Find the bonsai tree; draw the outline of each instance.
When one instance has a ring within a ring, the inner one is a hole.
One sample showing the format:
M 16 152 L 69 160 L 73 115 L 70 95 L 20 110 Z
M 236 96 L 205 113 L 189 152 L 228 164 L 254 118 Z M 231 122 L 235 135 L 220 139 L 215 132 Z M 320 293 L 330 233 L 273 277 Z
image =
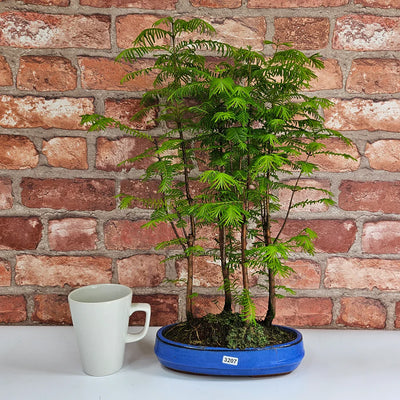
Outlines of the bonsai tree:
M 134 121 L 157 110 L 157 123 L 165 127 L 165 133 L 154 137 L 134 129 L 112 118 L 108 118 L 97 114 L 82 116 L 82 124 L 89 124 L 89 131 L 117 128 L 124 132 L 133 136 L 145 137 L 150 143 L 148 149 L 141 155 L 124 161 L 123 163 L 132 162 L 144 158 L 156 159 L 147 169 L 143 179 L 149 180 L 154 179 L 159 181 L 158 191 L 162 195 L 160 199 L 142 199 L 131 195 L 121 194 L 121 208 L 126 208 L 134 200 L 139 200 L 154 210 L 150 221 L 144 226 L 150 228 L 162 223 L 170 224 L 175 235 L 174 239 L 160 243 L 157 249 L 173 246 L 179 246 L 183 252 L 172 257 L 187 259 L 186 300 L 186 317 L 191 320 L 193 312 L 193 299 L 196 295 L 193 291 L 193 276 L 194 256 L 205 253 L 198 244 L 197 219 L 192 209 L 195 203 L 194 197 L 198 187 L 193 172 L 196 167 L 195 152 L 195 138 L 192 134 L 195 130 L 196 124 L 190 111 L 190 101 L 201 99 L 201 93 L 189 98 L 180 98 L 174 94 L 186 85 L 199 83 L 210 73 L 206 65 L 206 56 L 199 54 L 199 50 L 207 50 L 223 56 L 229 55 L 232 49 L 229 45 L 208 39 L 191 39 L 190 35 L 208 36 L 215 32 L 214 28 L 203 20 L 196 18 L 189 21 L 168 17 L 158 20 L 152 27 L 141 32 L 133 43 L 133 47 L 121 52 L 115 60 L 133 63 L 140 58 L 154 56 L 154 66 L 133 71 L 125 76 L 122 81 L 128 81 L 145 74 L 154 74 L 154 89 L 146 92 L 142 99 L 143 108 L 131 117 Z
M 157 122 L 163 126 L 165 132 L 159 136 L 146 135 L 113 119 L 98 115 L 83 116 L 82 122 L 90 125 L 89 131 L 115 127 L 132 135 L 146 136 L 151 144 L 144 153 L 124 162 L 131 162 L 144 157 L 152 157 L 153 161 L 144 174 L 144 179 L 158 180 L 160 199 L 140 199 L 154 211 L 146 227 L 169 223 L 176 238 L 159 244 L 158 249 L 179 245 L 181 252 L 170 257 L 186 259 L 187 264 L 186 295 L 186 320 L 170 333 L 175 340 L 236 348 L 263 346 L 271 342 L 269 332 L 277 330 L 272 325 L 276 312 L 276 300 L 285 290 L 292 293 L 290 289 L 276 284 L 276 276 L 286 277 L 294 271 L 284 262 L 297 250 L 312 254 L 316 233 L 305 227 L 293 237 L 285 237 L 285 229 L 291 210 L 315 203 L 333 204 L 331 192 L 302 184 L 302 178 L 309 176 L 318 169 L 312 158 L 320 154 L 350 156 L 329 151 L 324 144 L 325 139 L 332 137 L 351 143 L 338 132 L 325 128 L 321 110 L 332 105 L 328 100 L 303 93 L 316 76 L 313 70 L 324 67 L 319 55 L 308 56 L 286 44 L 265 43 L 275 49 L 271 58 L 249 48 L 238 48 L 203 37 L 214 32 L 213 27 L 199 18 L 187 21 L 167 17 L 156 22 L 152 28 L 146 29 L 134 40 L 132 48 L 123 51 L 116 59 L 131 63 L 140 58 L 154 56 L 154 66 L 128 73 L 123 80 L 130 80 L 144 74 L 154 74 L 154 89 L 145 93 L 142 100 L 143 109 L 134 115 L 133 119 L 141 118 L 152 110 L 157 109 Z M 195 256 L 213 255 L 220 264 L 225 300 L 221 315 L 208 315 L 201 319 L 193 317 L 193 283 Z M 265 277 L 264 287 L 268 294 L 268 308 L 265 316 L 258 320 L 249 282 L 250 272 Z M 203 225 L 210 225 L 217 228 L 216 249 L 205 249 L 199 245 L 199 228 Z M 320 198 L 298 200 L 297 193 L 305 191 L 319 191 Z M 120 194 L 122 209 L 138 198 L 131 195 Z M 288 204 L 283 204 L 279 196 L 282 191 L 290 192 Z M 241 280 L 232 279 L 232 274 L 239 269 Z M 218 56 L 212 63 L 204 54 Z M 241 311 L 235 314 L 232 309 L 236 303 Z M 198 172 L 198 164 L 204 165 L 203 172 Z

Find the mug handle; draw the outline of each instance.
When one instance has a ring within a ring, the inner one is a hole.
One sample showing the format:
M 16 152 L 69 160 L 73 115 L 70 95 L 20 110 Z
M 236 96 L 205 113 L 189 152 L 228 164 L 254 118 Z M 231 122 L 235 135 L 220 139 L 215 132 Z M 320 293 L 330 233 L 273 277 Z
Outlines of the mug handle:
M 126 339 L 125 342 L 128 343 L 135 342 L 143 338 L 147 333 L 150 324 L 151 310 L 150 304 L 144 303 L 133 303 L 130 307 L 130 311 L 129 315 L 132 315 L 134 312 L 141 311 L 145 312 L 146 314 L 145 324 L 143 328 L 137 333 L 127 333 Z

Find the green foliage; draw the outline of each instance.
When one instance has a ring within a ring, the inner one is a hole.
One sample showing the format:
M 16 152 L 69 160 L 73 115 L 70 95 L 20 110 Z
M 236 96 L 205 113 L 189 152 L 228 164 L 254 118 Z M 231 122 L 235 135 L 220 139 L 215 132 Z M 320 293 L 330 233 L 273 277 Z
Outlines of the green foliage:
M 131 71 L 123 78 L 123 82 L 145 75 L 152 75 L 154 87 L 143 95 L 141 110 L 133 116 L 133 120 L 156 114 L 156 123 L 164 129 L 160 136 L 151 136 L 110 118 L 95 114 L 83 117 L 82 122 L 92 131 L 114 128 L 131 135 L 148 139 L 150 147 L 141 154 L 120 164 L 146 159 L 152 160 L 142 179 L 159 181 L 159 199 L 140 199 L 131 195 L 119 194 L 121 208 L 127 208 L 131 201 L 139 201 L 152 210 L 151 218 L 144 226 L 150 229 L 165 222 L 172 227 L 176 238 L 160 243 L 155 249 L 163 250 L 171 246 L 180 246 L 182 252 L 170 257 L 186 259 L 188 264 L 187 317 L 192 317 L 194 258 L 209 253 L 197 243 L 199 226 L 209 224 L 218 228 L 216 259 L 220 263 L 224 280 L 225 302 L 230 305 L 229 295 L 241 309 L 240 316 L 247 325 L 231 335 L 232 346 L 240 346 L 241 341 L 256 325 L 255 308 L 248 280 L 250 270 L 265 277 L 268 282 L 269 307 L 264 323 L 270 325 L 275 314 L 275 298 L 281 296 L 284 291 L 293 295 L 291 290 L 275 283 L 276 275 L 285 278 L 293 272 L 286 262 L 296 251 L 313 255 L 316 234 L 307 227 L 288 239 L 284 234 L 284 230 L 292 210 L 315 204 L 335 204 L 328 190 L 302 184 L 302 178 L 312 176 L 319 168 L 313 161 L 315 156 L 332 155 L 352 158 L 346 154 L 326 150 L 325 139 L 336 138 L 350 145 L 349 140 L 336 131 L 325 128 L 321 110 L 333 105 L 328 99 L 306 94 L 312 80 L 316 78 L 314 70 L 324 68 L 319 54 L 308 56 L 286 44 L 264 43 L 275 48 L 275 52 L 268 58 L 251 48 L 236 48 L 208 37 L 214 33 L 214 27 L 197 17 L 189 21 L 165 17 L 156 22 L 151 28 L 143 30 L 133 42 L 132 47 L 121 52 L 116 60 L 133 64 L 143 57 L 154 60 L 153 65 Z M 303 191 L 318 193 L 318 198 L 297 200 L 296 194 Z M 241 282 L 233 281 L 228 277 L 239 268 L 243 278 Z M 207 62 L 205 54 L 217 56 L 221 60 L 214 65 Z M 283 204 L 280 198 L 281 191 L 289 192 L 289 200 Z M 207 167 L 199 174 L 197 167 L 201 163 Z

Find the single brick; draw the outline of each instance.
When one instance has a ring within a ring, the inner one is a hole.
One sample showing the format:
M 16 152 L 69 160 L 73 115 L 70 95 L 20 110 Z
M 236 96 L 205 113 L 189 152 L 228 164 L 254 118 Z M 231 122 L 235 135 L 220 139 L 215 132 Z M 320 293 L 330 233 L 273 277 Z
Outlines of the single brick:
M 377 254 L 391 254 L 400 253 L 400 221 L 392 221 L 387 221 L 367 222 L 363 224 L 362 245 L 363 252 Z
M 341 89 L 343 86 L 343 76 L 341 68 L 338 61 L 335 59 L 327 59 L 323 60 L 325 68 L 323 69 L 312 69 L 316 76 L 317 77 L 310 82 L 312 92 L 313 91 L 324 90 Z
M 337 19 L 333 34 L 332 45 L 334 49 L 358 51 L 369 51 L 400 50 L 400 17 L 386 17 L 374 15 L 353 14 L 342 16 Z
M 396 93 L 400 91 L 400 60 L 395 59 L 363 58 L 353 60 L 349 76 L 346 85 L 346 90 L 351 93 L 365 93 L 369 94 L 386 93 Z
M 106 248 L 110 250 L 126 250 L 130 249 L 135 250 L 148 250 L 163 241 L 174 239 L 174 233 L 170 225 L 165 224 L 161 224 L 154 228 L 142 228 L 142 225 L 149 221 L 141 220 L 134 221 L 128 220 L 109 220 L 104 227 L 104 239 Z
M 145 0 L 147 1 L 139 0 L 80 0 L 80 4 L 86 6 L 108 8 L 116 7 L 131 8 L 153 9 L 156 10 L 173 10 L 176 8 L 176 4 L 178 0 Z
M 301 326 L 324 326 L 329 325 L 332 321 L 333 303 L 330 298 L 293 298 L 285 297 L 287 298 L 277 299 L 277 315 L 273 322 L 280 325 Z M 266 298 L 255 298 L 255 302 L 257 310 L 257 315 L 264 318 L 267 310 L 268 301 Z
M 335 7 L 349 4 L 349 0 L 306 0 L 308 1 L 300 0 L 248 0 L 248 8 L 284 8 L 319 7 Z
M 156 255 L 139 254 L 123 259 L 117 260 L 117 264 L 119 280 L 121 284 L 131 287 L 154 287 L 158 286 L 162 283 L 166 276 L 165 269 L 165 265 L 162 261 L 166 258 L 164 256 Z
M 72 322 L 67 296 L 54 294 L 46 294 L 42 295 L 34 295 L 34 312 L 32 316 L 32 320 L 40 322 L 46 324 L 67 325 L 71 325 Z
M 360 297 L 347 297 L 340 300 L 341 307 L 339 316 L 337 320 L 337 324 L 342 324 L 346 326 L 368 329 L 381 329 L 385 328 L 386 322 L 386 310 L 382 303 L 378 300 Z
M 349 100 L 345 99 L 334 99 L 335 106 L 324 111 L 325 115 L 325 123 L 327 128 L 344 131 L 356 131 L 360 130 L 377 131 L 381 131 L 400 132 L 400 100 L 396 99 L 377 101 L 369 99 L 354 98 Z
M 177 322 L 178 318 L 179 300 L 177 295 L 155 294 L 150 295 L 133 295 L 133 302 L 138 303 L 149 303 L 151 307 L 151 320 L 150 322 L 151 326 L 163 326 Z M 130 325 L 144 325 L 144 312 L 133 313 L 130 319 Z
M 155 158 L 146 158 L 130 163 L 125 163 L 122 165 L 118 166 L 121 162 L 130 159 L 139 155 L 152 145 L 149 140 L 135 137 L 125 137 L 117 139 L 109 139 L 105 137 L 99 137 L 97 141 L 96 168 L 100 170 L 109 171 L 120 171 L 124 170 L 128 171 L 133 168 L 140 169 L 146 169 L 151 163 L 155 161 Z
M 53 99 L 49 99 L 42 97 L 35 97 L 31 96 L 21 97 L 16 97 L 5 95 L 0 96 L 0 126 L 4 128 L 45 128 L 43 129 L 56 128 L 70 130 L 83 130 L 82 126 L 80 125 L 81 115 L 86 114 L 90 114 L 94 112 L 93 99 L 85 98 L 70 98 L 66 97 Z
M 382 291 L 397 291 L 400 284 L 400 260 L 348 258 L 336 257 L 328 258 L 324 282 L 325 287 L 330 288 L 363 289 L 372 290 L 376 288 Z
M 325 48 L 329 42 L 329 36 L 330 24 L 328 18 L 295 17 L 285 18 L 275 18 L 275 34 L 273 40 L 276 42 L 291 42 L 295 48 L 300 50 L 319 49 Z
M 367 143 L 366 147 L 365 154 L 369 162 L 371 168 L 378 170 L 383 170 L 391 172 L 400 172 L 400 140 L 378 140 L 372 143 Z
M 51 56 L 24 56 L 20 58 L 20 64 L 17 77 L 17 88 L 21 90 L 52 91 L 65 91 L 76 89 L 77 75 L 76 67 L 73 67 L 71 61 L 63 57 Z
M 70 0 L 21 0 L 26 4 L 30 4 L 47 6 L 51 6 L 66 7 L 70 5 Z
M 0 286 L 10 286 L 11 284 L 11 267 L 9 262 L 5 260 L 1 259 L 0 260 Z
M 14 12 L 5 12 L 0 15 L 0 28 L 2 31 L 0 38 L 0 46 L 6 46 L 22 48 L 78 48 L 107 49 L 111 49 L 110 35 L 111 17 L 103 15 L 68 15 L 46 14 L 31 12 L 24 12 L 16 11 Z
M 243 47 L 252 46 L 254 50 L 263 50 L 266 31 L 266 22 L 264 17 L 239 17 L 237 18 L 213 18 L 209 21 L 216 30 L 215 38 L 218 40 L 223 41 L 238 47 Z
M 27 317 L 26 301 L 23 295 L 18 295 L 15 296 L 11 295 L 0 295 L 0 323 L 4 324 L 11 323 L 16 323 L 26 321 Z
M 4 210 L 9 209 L 13 207 L 12 183 L 11 179 L 6 178 L 2 178 L 1 180 L 0 178 L 0 210 Z
M 49 220 L 48 235 L 49 246 L 51 250 L 62 251 L 67 251 L 92 250 L 96 249 L 97 235 L 97 220 L 92 218 L 63 218 L 65 219 Z
M 351 211 L 364 211 L 390 213 L 400 213 L 400 204 L 398 200 L 400 196 L 400 181 L 387 182 L 385 181 L 358 181 L 344 180 L 339 187 L 340 191 L 338 204 L 342 210 Z
M 125 82 L 121 84 L 121 79 L 127 74 L 138 69 L 149 67 L 154 63 L 150 60 L 139 60 L 131 64 L 123 62 L 116 62 L 112 59 L 101 57 L 79 57 L 78 61 L 81 72 L 82 88 L 84 89 L 130 91 L 145 91 L 153 88 L 153 81 L 155 77 L 155 73 L 150 73 Z
M 16 285 L 35 285 L 44 287 L 48 286 L 55 287 L 64 287 L 66 284 L 72 287 L 111 282 L 112 272 L 111 273 L 112 260 L 105 257 L 75 256 L 47 256 L 25 255 L 17 255 L 15 269 L 16 273 L 15 278 Z
M 53 167 L 58 167 L 62 168 L 84 170 L 88 169 L 87 152 L 87 143 L 85 138 L 75 137 L 55 137 L 47 141 L 43 139 L 42 152 L 46 157 L 49 165 Z
M 0 135 L 0 169 L 20 170 L 34 168 L 38 165 L 39 159 L 39 155 L 32 141 L 24 136 Z
M 117 43 L 118 47 L 123 49 L 130 48 L 134 39 L 145 29 L 151 28 L 154 23 L 162 17 L 160 15 L 146 14 L 129 14 L 125 15 L 117 16 L 116 21 L 116 25 Z M 156 42 L 157 45 L 169 44 L 168 38 L 164 39 L 158 39 Z M 160 27 L 168 29 L 165 25 Z
M 157 200 L 161 199 L 161 195 L 158 191 L 160 181 L 130 180 L 125 180 L 121 182 L 120 192 L 126 195 L 136 196 L 137 200 L 133 200 L 130 204 L 130 208 L 136 207 L 141 208 L 151 208 L 151 202 Z M 142 201 L 140 199 L 150 200 L 150 202 Z
M 116 204 L 114 196 L 115 194 L 115 183 L 113 180 L 101 179 L 83 179 L 79 178 L 73 179 L 45 179 L 23 178 L 21 184 L 22 190 L 21 197 L 23 206 L 34 208 L 45 208 L 75 210 L 88 210 L 86 211 L 101 210 L 110 211 L 114 209 Z
M 287 238 L 299 234 L 304 229 L 308 227 L 317 233 L 318 237 L 314 242 L 315 250 L 318 252 L 333 253 L 339 253 L 346 252 L 350 249 L 354 242 L 356 237 L 357 229 L 355 222 L 352 220 L 333 220 L 329 219 L 295 220 L 293 219 L 288 221 L 284 228 L 282 238 Z M 282 221 L 278 221 L 278 223 L 272 226 L 273 230 L 272 235 L 277 234 L 277 230 Z M 335 240 L 331 240 L 334 236 Z
M 0 250 L 31 250 L 36 249 L 42 237 L 42 224 L 39 218 L 33 217 L 0 217 Z
M 227 8 L 232 9 L 241 7 L 242 3 L 242 0 L 190 0 L 191 5 L 195 7 L 219 8 Z
M 283 263 L 294 270 L 289 277 L 284 278 L 277 276 L 277 285 L 283 285 L 295 290 L 300 289 L 317 289 L 320 287 L 321 277 L 321 268 L 319 264 L 315 262 L 308 260 L 303 260 L 299 260 L 291 261 L 286 261 Z
M 345 172 L 357 170 L 360 166 L 361 158 L 360 154 L 355 144 L 349 145 L 337 138 L 331 138 L 320 141 L 326 146 L 324 150 L 336 153 L 349 155 L 355 159 L 347 158 L 341 156 L 329 154 L 319 154 L 307 160 L 317 165 L 320 171 L 337 172 Z
M 292 205 L 306 201 L 317 201 L 330 196 L 318 190 L 304 189 L 294 193 L 292 201 Z M 288 185 L 295 185 L 303 188 L 310 187 L 314 187 L 321 190 L 330 190 L 330 180 L 301 179 L 298 183 L 295 179 L 282 182 Z M 297 207 L 292 210 L 293 213 L 302 212 L 324 212 L 328 210 L 329 206 L 323 203 L 316 203 L 314 204 L 307 204 L 303 207 Z M 281 209 L 286 210 L 291 199 L 292 193 L 289 189 L 281 189 L 279 192 L 279 197 L 282 205 Z
M 143 108 L 140 103 L 141 103 L 141 99 L 136 99 L 132 98 L 130 99 L 106 99 L 105 104 L 105 115 L 108 117 L 112 117 L 134 129 L 141 130 L 148 130 L 153 128 L 157 125 L 155 121 L 157 117 L 157 112 L 153 110 L 139 120 L 131 121 L 132 116 Z
M 13 78 L 12 74 L 11 69 L 5 57 L 4 56 L 0 56 L 0 86 L 9 86 L 13 85 Z
M 354 4 L 360 4 L 364 6 L 365 7 L 372 7 L 389 9 L 392 8 L 400 8 L 400 3 L 396 0 L 355 0 Z

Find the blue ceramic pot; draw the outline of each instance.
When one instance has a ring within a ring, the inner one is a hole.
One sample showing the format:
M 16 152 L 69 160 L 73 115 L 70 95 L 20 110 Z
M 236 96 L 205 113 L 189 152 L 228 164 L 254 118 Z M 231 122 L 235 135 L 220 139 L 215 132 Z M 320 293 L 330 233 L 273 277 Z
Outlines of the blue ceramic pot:
M 155 345 L 155 352 L 159 360 L 162 365 L 171 369 L 184 372 L 209 375 L 228 376 L 259 376 L 283 374 L 293 371 L 300 363 L 304 356 L 304 350 L 302 334 L 298 331 L 294 329 L 280 326 L 285 330 L 296 333 L 296 338 L 290 342 L 282 344 L 263 347 L 264 348 L 252 348 L 241 350 L 234 350 L 226 348 L 195 346 L 178 343 L 165 338 L 164 333 L 173 325 L 169 325 L 160 329 L 157 333 Z

